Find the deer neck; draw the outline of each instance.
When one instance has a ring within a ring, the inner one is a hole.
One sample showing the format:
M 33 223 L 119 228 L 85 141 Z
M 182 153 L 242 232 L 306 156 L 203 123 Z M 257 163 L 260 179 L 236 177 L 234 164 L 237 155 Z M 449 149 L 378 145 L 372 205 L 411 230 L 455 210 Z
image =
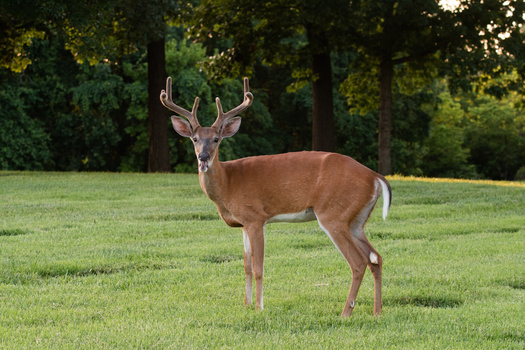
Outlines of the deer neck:
M 218 159 L 218 154 L 206 172 L 199 171 L 199 181 L 202 189 L 205 194 L 213 201 L 217 203 L 220 198 L 224 198 L 223 193 L 226 189 L 225 181 L 226 175 L 224 170 L 221 164 Z

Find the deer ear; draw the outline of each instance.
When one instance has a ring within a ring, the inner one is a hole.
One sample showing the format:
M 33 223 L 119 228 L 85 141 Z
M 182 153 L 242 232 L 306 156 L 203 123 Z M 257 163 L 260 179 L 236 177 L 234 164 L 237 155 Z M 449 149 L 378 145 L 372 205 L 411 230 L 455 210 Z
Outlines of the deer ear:
M 222 124 L 221 129 L 221 137 L 224 138 L 233 136 L 239 130 L 241 122 L 241 117 L 236 117 L 227 120 Z
M 174 116 L 171 117 L 173 127 L 178 134 L 184 137 L 190 137 L 193 133 L 193 131 L 188 121 L 180 117 Z

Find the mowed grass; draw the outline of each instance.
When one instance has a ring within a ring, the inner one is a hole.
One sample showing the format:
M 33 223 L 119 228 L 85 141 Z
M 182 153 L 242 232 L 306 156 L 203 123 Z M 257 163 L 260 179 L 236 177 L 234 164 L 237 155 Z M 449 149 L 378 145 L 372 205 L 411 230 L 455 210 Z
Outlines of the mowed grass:
M 266 226 L 265 310 L 261 312 L 244 307 L 244 280 L 242 235 L 240 229 L 229 228 L 219 218 L 214 205 L 202 193 L 195 175 L 148 174 L 0 172 L 0 349 L 219 349 L 223 348 L 278 349 L 330 349 L 353 348 L 386 349 L 519 349 L 525 348 L 525 184 L 519 183 L 475 182 L 447 180 L 436 181 L 397 177 L 390 178 L 394 201 L 386 222 L 382 221 L 379 205 L 366 226 L 368 238 L 383 257 L 383 314 L 377 318 L 373 316 L 373 283 L 370 271 L 366 273 L 352 317 L 344 320 L 340 315 L 350 287 L 351 272 L 346 262 L 315 222 L 303 224 L 272 224 Z

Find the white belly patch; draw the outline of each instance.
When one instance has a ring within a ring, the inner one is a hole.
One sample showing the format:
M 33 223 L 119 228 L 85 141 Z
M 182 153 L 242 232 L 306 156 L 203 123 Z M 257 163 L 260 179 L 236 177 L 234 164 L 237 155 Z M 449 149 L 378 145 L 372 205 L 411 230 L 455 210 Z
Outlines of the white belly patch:
M 286 222 L 295 223 L 312 221 L 317 219 L 312 207 L 305 210 L 297 213 L 279 214 L 267 220 L 266 223 Z

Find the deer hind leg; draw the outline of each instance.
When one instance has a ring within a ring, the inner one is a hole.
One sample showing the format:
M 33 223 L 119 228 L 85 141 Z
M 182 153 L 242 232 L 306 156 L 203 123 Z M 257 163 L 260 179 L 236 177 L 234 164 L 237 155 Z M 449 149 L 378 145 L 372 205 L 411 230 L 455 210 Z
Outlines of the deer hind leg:
M 252 285 L 253 277 L 255 277 L 256 293 L 256 309 L 263 309 L 263 284 L 264 262 L 264 225 L 251 225 L 253 226 L 243 228 L 244 250 L 244 265 L 246 277 L 246 288 L 245 305 L 252 305 Z
M 350 232 L 355 241 L 364 254 L 368 259 L 368 266 L 372 273 L 374 280 L 374 315 L 378 316 L 382 310 L 382 264 L 383 266 L 382 258 L 369 242 L 364 232 L 364 226 L 375 204 L 375 200 L 372 200 L 350 224 Z
M 368 261 L 368 259 L 349 233 L 349 229 L 348 224 L 339 222 L 335 219 L 324 218 L 318 214 L 318 221 L 321 228 L 330 238 L 347 261 L 351 268 L 352 272 L 352 279 L 350 291 L 341 316 L 346 317 L 350 316 L 355 306 L 355 302 L 366 268 Z
M 372 273 L 374 280 L 374 315 L 377 316 L 381 313 L 382 309 L 382 267 L 383 263 L 382 258 L 369 242 L 363 232 L 358 238 L 354 234 L 355 230 L 351 230 L 353 236 L 356 242 L 367 258 L 367 264 L 369 268 Z

